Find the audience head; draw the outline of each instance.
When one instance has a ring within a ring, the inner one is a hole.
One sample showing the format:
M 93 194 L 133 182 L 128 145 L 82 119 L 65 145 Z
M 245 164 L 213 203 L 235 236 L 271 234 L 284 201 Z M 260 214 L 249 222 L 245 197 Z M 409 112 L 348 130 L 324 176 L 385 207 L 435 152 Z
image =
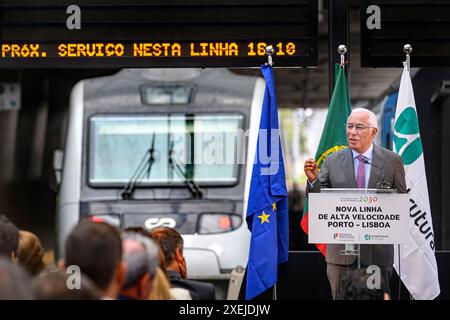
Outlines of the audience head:
M 175 229 L 167 227 L 159 227 L 152 230 L 152 237 L 159 245 L 163 253 L 164 257 L 165 265 L 168 270 L 172 270 L 176 271 L 180 273 L 181 277 L 186 278 L 187 272 L 186 268 L 186 264 L 183 253 L 183 247 L 184 243 L 182 237 Z
M 149 230 L 142 227 L 128 227 L 124 229 L 124 232 L 133 232 L 138 233 L 153 240 L 151 233 Z M 163 250 L 158 250 L 159 254 L 159 268 L 165 273 L 163 274 L 167 274 L 166 266 L 163 252 L 161 251 Z
M 142 235 L 142 234 L 130 231 L 122 233 L 123 259 L 125 267 L 125 281 L 120 295 L 133 299 L 140 300 L 147 300 L 149 296 L 152 286 L 152 280 L 154 279 L 159 262 L 158 255 L 159 250 L 156 244 L 148 237 Z
M 4 215 L 0 215 L 0 256 L 3 255 L 15 261 L 17 260 L 19 241 L 19 231 L 15 225 Z
M 41 243 L 39 239 L 36 235 L 32 233 L 27 231 L 21 230 L 19 232 L 19 236 L 18 259 L 19 263 L 24 266 L 27 271 L 33 276 L 37 275 L 44 270 L 44 264 L 43 260 L 44 252 Z
M 123 282 L 122 245 L 120 234 L 116 228 L 106 223 L 100 222 L 94 222 L 87 220 L 82 220 L 74 229 L 69 236 L 66 242 L 65 253 L 65 267 L 75 265 L 79 267 L 82 273 L 89 277 L 102 292 L 103 296 L 111 298 L 116 298 Z
M 30 300 L 34 298 L 31 279 L 25 270 L 19 265 L 13 262 L 9 259 L 5 257 L 0 257 L 0 300 Z
M 385 294 L 383 288 L 385 288 L 382 278 L 380 279 L 381 283 L 381 289 L 372 289 L 368 287 L 371 282 L 371 278 L 372 274 L 368 274 L 365 269 L 353 269 L 346 272 L 340 279 L 340 283 L 338 295 L 338 300 L 385 300 Z
M 75 280 L 71 279 L 72 275 L 60 270 L 56 270 L 43 274 L 35 279 L 34 286 L 36 297 L 39 300 L 97 300 L 101 298 L 101 296 L 93 282 L 83 274 L 79 274 L 80 278 Z

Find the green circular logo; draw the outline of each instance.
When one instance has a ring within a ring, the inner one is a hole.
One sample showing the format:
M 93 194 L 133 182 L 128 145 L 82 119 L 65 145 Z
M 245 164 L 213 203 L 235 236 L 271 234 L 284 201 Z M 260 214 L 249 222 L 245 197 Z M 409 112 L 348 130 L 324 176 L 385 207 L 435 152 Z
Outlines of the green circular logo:
M 397 152 L 402 158 L 405 165 L 409 165 L 415 161 L 420 157 L 423 152 L 422 144 L 420 136 L 417 114 L 415 108 L 411 107 L 407 107 L 402 111 L 400 115 L 397 119 L 394 126 L 394 142 Z

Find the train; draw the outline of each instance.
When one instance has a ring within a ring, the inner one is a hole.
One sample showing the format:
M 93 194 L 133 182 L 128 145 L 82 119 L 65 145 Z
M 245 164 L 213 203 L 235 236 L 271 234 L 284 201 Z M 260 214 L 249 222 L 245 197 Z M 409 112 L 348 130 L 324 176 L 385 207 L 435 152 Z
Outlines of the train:
M 113 224 L 120 228 L 141 227 L 149 229 L 160 226 L 168 226 L 177 229 L 184 239 L 184 249 L 189 279 L 228 279 L 233 269 L 247 264 L 250 236 L 245 219 L 245 186 L 251 173 L 251 166 L 246 166 L 249 132 L 257 132 L 258 123 L 266 83 L 259 77 L 236 74 L 227 69 L 124 69 L 112 75 L 81 80 L 72 88 L 65 146 L 60 158 L 62 170 L 59 185 L 56 220 L 57 255 L 64 258 L 64 243 L 72 229 L 81 219 L 88 218 Z

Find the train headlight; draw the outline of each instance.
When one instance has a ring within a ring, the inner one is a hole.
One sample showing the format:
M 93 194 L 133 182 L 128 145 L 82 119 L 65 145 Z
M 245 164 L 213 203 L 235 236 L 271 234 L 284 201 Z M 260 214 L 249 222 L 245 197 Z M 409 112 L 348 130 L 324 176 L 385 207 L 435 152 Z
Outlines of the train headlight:
M 104 214 L 106 215 L 99 214 L 101 215 L 93 215 L 88 217 L 89 220 L 93 222 L 103 222 L 109 224 L 118 228 L 120 228 L 120 217 L 116 215 L 110 215 Z
M 242 224 L 242 220 L 241 216 L 234 214 L 225 214 L 209 213 L 205 213 L 200 216 L 198 227 L 198 234 L 211 234 L 227 232 L 231 231 L 237 228 Z

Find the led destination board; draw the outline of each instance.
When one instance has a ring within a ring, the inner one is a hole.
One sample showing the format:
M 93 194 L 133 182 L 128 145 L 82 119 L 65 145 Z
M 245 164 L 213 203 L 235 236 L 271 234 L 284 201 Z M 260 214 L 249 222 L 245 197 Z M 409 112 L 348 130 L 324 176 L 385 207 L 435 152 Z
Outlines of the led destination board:
M 266 56 L 266 47 L 269 43 L 263 42 L 253 43 L 217 42 L 183 43 L 157 42 L 155 43 L 134 43 L 130 44 L 124 43 L 65 43 L 53 44 L 25 43 L 21 44 L 17 43 L 5 44 L 0 45 L 2 58 L 44 58 L 49 57 L 54 58 L 69 57 L 67 58 L 86 57 L 196 57 L 234 57 L 245 56 L 249 57 Z M 305 53 L 300 43 L 289 42 L 287 43 L 279 42 L 275 44 L 275 51 L 274 56 L 293 56 Z
M 406 44 L 410 44 L 413 49 L 411 56 L 411 67 L 450 67 L 450 0 L 429 1 L 423 0 L 361 0 L 361 66 L 366 67 L 403 67 L 402 62 L 406 59 L 402 48 Z
M 22 0 L 5 1 L 0 1 L 0 68 L 44 68 L 129 67 L 256 67 L 267 61 L 266 46 L 273 45 L 275 66 L 314 66 L 318 65 L 317 44 L 317 1 L 279 0 L 242 0 L 234 4 L 224 0 L 206 1 L 144 1 L 122 2 L 103 0 L 81 1 Z

